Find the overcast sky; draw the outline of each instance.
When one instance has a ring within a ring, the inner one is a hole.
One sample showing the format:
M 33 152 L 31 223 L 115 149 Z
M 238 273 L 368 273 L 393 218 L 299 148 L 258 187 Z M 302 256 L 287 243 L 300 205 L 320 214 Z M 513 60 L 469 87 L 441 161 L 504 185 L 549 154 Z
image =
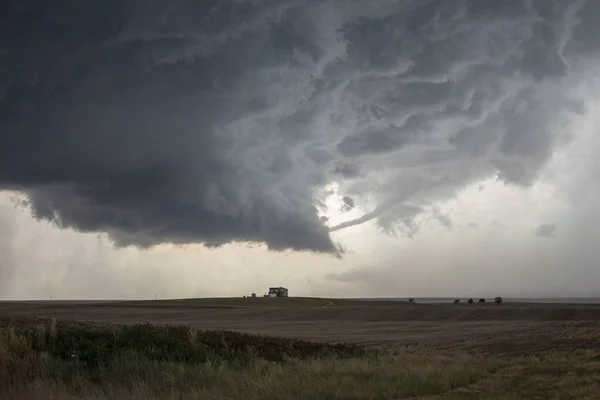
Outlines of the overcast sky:
M 105 0 L 48 2 L 29 0 L 2 7 L 0 14 L 0 190 L 0 298 L 127 298 L 233 296 L 265 292 L 269 286 L 286 285 L 291 295 L 350 297 L 504 296 L 510 297 L 598 296 L 600 292 L 599 204 L 600 134 L 600 1 L 532 0 L 419 0 L 254 0 L 153 2 Z

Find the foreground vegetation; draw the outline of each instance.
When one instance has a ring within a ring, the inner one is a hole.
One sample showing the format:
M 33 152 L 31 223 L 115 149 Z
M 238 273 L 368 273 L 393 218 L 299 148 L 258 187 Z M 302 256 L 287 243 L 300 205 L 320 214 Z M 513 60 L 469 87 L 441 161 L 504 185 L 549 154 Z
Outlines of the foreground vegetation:
M 55 320 L 33 326 L 3 323 L 0 329 L 0 399 L 255 399 L 397 399 L 410 397 L 450 399 L 599 398 L 600 359 L 588 351 L 505 360 L 466 356 L 390 354 L 351 345 L 331 345 L 222 331 L 196 331 L 183 327 L 140 325 L 115 327 L 87 325 L 57 325 Z
M 422 395 L 433 395 L 474 382 L 500 367 L 495 362 L 473 363 L 469 360 L 443 357 L 431 359 L 408 355 L 401 356 L 366 350 L 358 346 L 317 344 L 303 341 L 219 331 L 200 332 L 181 327 L 162 327 L 147 325 L 112 327 L 56 327 L 55 323 L 28 328 L 8 326 L 0 329 L 0 398 L 37 399 L 105 398 L 118 399 L 384 399 Z

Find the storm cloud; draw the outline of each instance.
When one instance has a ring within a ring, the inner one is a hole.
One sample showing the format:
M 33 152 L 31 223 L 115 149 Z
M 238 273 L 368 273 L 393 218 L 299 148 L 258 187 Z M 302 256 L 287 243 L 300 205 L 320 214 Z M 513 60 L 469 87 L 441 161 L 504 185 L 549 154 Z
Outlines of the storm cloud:
M 340 251 L 329 232 L 375 219 L 387 231 L 403 230 L 418 211 L 450 197 L 466 185 L 494 175 L 513 185 L 530 185 L 551 154 L 557 140 L 565 139 L 562 128 L 570 114 L 585 113 L 585 101 L 570 89 L 587 77 L 597 56 L 598 3 L 582 1 L 381 0 L 313 1 L 201 1 L 157 2 L 108 0 L 47 2 L 31 0 L 1 6 L 0 19 L 0 188 L 25 192 L 34 217 L 85 232 L 106 232 L 117 245 L 151 246 L 160 243 L 202 243 L 213 247 L 234 241 L 266 243 L 273 250 L 293 249 L 335 253 Z M 351 192 L 352 207 L 369 196 L 376 205 L 363 216 L 330 229 L 316 193 L 334 181 L 344 196 Z M 452 220 L 437 216 L 449 228 Z

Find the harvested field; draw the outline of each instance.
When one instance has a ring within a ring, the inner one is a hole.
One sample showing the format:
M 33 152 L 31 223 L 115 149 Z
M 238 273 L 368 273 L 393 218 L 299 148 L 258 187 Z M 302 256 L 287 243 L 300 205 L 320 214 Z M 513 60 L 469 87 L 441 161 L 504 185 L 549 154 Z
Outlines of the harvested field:
M 25 354 L 52 343 L 44 352 L 65 360 L 59 367 L 32 353 L 35 372 L 27 372 L 42 379 L 37 385 L 13 386 L 7 395 L 35 399 L 54 393 L 56 398 L 183 398 L 236 399 L 242 393 L 255 399 L 304 398 L 331 398 L 377 399 L 400 398 L 451 399 L 600 399 L 600 305 L 548 304 L 417 304 L 326 299 L 191 299 L 167 301 L 75 302 L 0 302 L 0 327 L 8 344 L 0 352 L 0 365 L 7 354 Z M 70 360 L 65 355 L 81 353 L 94 361 L 88 365 L 76 364 L 84 383 L 73 383 L 62 378 Z M 132 388 L 130 380 L 117 387 L 97 377 L 123 376 L 124 371 L 131 371 L 139 381 Z M 177 392 L 169 393 L 155 383 L 166 368 Z M 324 390 L 316 392 L 301 382 L 319 381 Z M 367 355 L 378 349 L 393 357 L 389 360 Z M 239 366 L 224 370 L 217 366 L 233 358 Z M 24 339 L 14 339 L 10 329 L 27 333 Z M 201 386 L 194 374 L 214 383 Z M 199 368 L 189 360 L 209 360 Z M 104 360 L 105 366 L 96 371 L 98 357 Z M 75 393 L 92 393 L 87 397 L 73 397 Z M 47 373 L 59 380 L 48 382 Z M 166 325 L 156 328 L 140 323 Z M 113 355 L 121 347 L 128 352 Z M 283 362 L 279 367 L 264 362 Z M 291 392 L 282 394 L 280 390 L 292 388 Z M 15 366 L 23 364 L 14 357 Z M 240 370 L 240 362 L 249 365 Z M 39 342 L 40 331 L 46 336 Z
M 552 349 L 600 348 L 600 341 L 590 341 L 600 337 L 600 305 L 586 304 L 496 304 L 411 304 L 400 302 L 389 302 L 304 298 L 225 298 L 221 299 L 199 299 L 78 303 L 46 302 L 0 302 L 0 318 L 36 317 L 70 321 L 89 321 L 113 324 L 132 324 L 141 323 L 187 325 L 196 329 L 224 329 L 256 334 L 261 334 L 330 342 L 347 342 L 386 348 L 426 351 L 454 350 L 490 354 L 531 354 Z

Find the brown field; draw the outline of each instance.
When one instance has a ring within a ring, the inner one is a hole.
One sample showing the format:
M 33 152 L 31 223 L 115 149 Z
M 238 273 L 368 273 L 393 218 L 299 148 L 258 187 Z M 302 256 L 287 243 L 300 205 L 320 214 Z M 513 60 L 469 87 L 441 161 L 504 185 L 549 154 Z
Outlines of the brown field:
M 198 329 L 223 329 L 320 341 L 356 343 L 385 348 L 417 350 L 421 352 L 447 350 L 459 350 L 471 353 L 525 355 L 550 350 L 591 348 L 600 350 L 600 304 L 539 304 L 505 303 L 499 306 L 491 303 L 479 304 L 409 304 L 401 302 L 386 302 L 305 298 L 217 298 L 213 299 L 199 299 L 76 303 L 46 302 L 0 302 L 0 317 L 18 318 L 23 317 L 55 318 L 62 321 L 84 321 L 115 324 L 130 324 L 141 323 L 185 325 Z
M 45 302 L 0 302 L 0 325 L 10 320 L 13 325 L 28 324 L 35 318 L 108 324 L 133 324 L 140 323 L 184 325 L 197 329 L 228 330 L 325 342 L 346 342 L 393 350 L 395 354 L 419 356 L 421 361 L 441 356 L 472 357 L 479 360 L 494 359 L 501 360 L 502 368 L 492 368 L 490 374 L 474 383 L 433 398 L 447 399 L 587 399 L 600 399 L 600 305 L 511 303 L 496 304 L 412 304 L 408 303 L 306 298 L 220 298 L 216 299 L 198 299 L 77 303 Z

